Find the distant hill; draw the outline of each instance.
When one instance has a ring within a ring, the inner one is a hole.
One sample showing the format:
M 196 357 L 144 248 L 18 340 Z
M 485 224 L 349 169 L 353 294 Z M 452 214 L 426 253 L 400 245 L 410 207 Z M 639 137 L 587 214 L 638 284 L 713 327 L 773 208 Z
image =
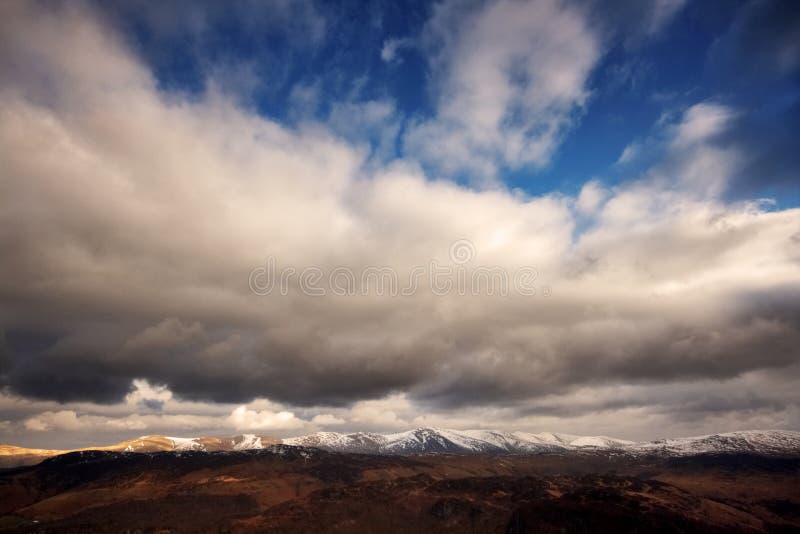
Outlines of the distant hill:
M 259 449 L 267 445 L 279 443 L 277 439 L 265 436 L 246 434 L 227 438 L 209 437 L 185 438 L 156 435 L 148 435 L 110 445 L 96 446 L 68 450 L 27 448 L 8 445 L 0 445 L 0 466 L 4 468 L 36 464 L 46 458 L 72 452 L 93 450 L 104 451 L 142 453 L 197 450 L 202 451 L 225 451 Z

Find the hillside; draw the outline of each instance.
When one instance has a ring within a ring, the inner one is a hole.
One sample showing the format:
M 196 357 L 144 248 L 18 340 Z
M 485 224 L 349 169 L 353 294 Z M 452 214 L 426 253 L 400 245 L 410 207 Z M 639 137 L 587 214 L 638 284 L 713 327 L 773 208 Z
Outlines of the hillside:
M 0 475 L 0 531 L 81 532 L 155 531 L 164 532 L 417 532 L 688 532 L 794 532 L 800 529 L 800 460 L 742 454 L 700 455 L 658 459 L 608 456 L 551 454 L 512 456 L 438 454 L 411 456 L 345 454 L 295 446 L 275 445 L 256 450 L 211 452 L 195 451 L 132 454 L 97 451 L 74 452 L 49 459 L 36 466 L 19 468 Z

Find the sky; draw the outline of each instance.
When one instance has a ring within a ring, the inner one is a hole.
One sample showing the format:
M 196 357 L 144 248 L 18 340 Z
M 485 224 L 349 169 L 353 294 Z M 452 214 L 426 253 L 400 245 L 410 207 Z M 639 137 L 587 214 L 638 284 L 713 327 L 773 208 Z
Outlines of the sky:
M 152 3 L 139 0 L 65 2 L 36 0 L 0 2 L 0 442 L 37 447 L 78 447 L 152 434 L 186 436 L 255 433 L 279 437 L 323 431 L 400 431 L 422 426 L 563 432 L 640 440 L 759 428 L 800 429 L 800 25 L 800 8 L 791 0 L 644 0 L 635 2 L 587 0 L 384 2 L 257 1 Z

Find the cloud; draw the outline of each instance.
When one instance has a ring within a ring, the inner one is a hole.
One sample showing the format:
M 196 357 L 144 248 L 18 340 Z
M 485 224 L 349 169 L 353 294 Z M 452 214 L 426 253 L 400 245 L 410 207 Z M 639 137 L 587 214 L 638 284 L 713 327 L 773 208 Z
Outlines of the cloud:
M 337 134 L 357 146 L 367 140 L 369 156 L 377 165 L 395 159 L 397 139 L 401 129 L 401 121 L 393 100 L 382 99 L 378 100 L 339 102 L 332 105 L 326 121 L 326 126 L 331 129 Z
M 707 195 L 718 196 L 725 188 L 736 168 L 741 164 L 739 152 L 732 147 L 719 145 L 718 141 L 735 117 L 735 112 L 728 107 L 714 103 L 704 102 L 692 106 L 687 110 L 673 131 L 668 162 L 665 171 L 677 177 L 688 188 Z
M 275 412 L 268 410 L 252 410 L 243 405 L 235 409 L 230 415 L 229 420 L 231 426 L 238 430 L 269 430 L 295 428 L 302 427 L 304 422 L 296 418 L 293 413 L 286 411 Z
M 622 168 L 635 161 L 638 165 L 649 164 L 645 171 L 645 180 L 659 182 L 658 188 L 680 188 L 682 193 L 698 195 L 710 199 L 722 197 L 732 186 L 747 160 L 748 147 L 730 140 L 731 132 L 737 128 L 737 122 L 744 113 L 741 109 L 712 100 L 706 100 L 681 108 L 665 110 L 657 121 L 650 135 L 632 142 L 624 149 L 617 162 L 617 166 Z
M 445 173 L 467 173 L 478 177 L 478 181 L 494 179 L 499 165 L 515 168 L 546 165 L 589 94 L 587 83 L 588 76 L 601 54 L 599 41 L 580 10 L 552 0 L 520 2 L 502 0 L 473 7 L 464 2 L 452 1 L 439 4 L 422 37 L 429 51 L 436 90 L 436 111 L 434 119 L 420 121 L 409 128 L 405 141 L 406 151 Z
M 172 399 L 173 395 L 171 391 L 165 386 L 152 386 L 146 380 L 134 379 L 133 384 L 134 390 L 126 396 L 125 400 L 126 404 L 133 406 L 140 407 L 150 411 L 159 412 L 163 410 L 165 404 Z
M 314 424 L 324 426 L 337 425 L 341 425 L 346 423 L 346 421 L 331 414 L 320 414 L 313 417 L 311 421 Z
M 65 409 L 52 410 L 47 402 L 33 402 L 14 397 L 0 396 L 0 410 L 9 408 L 5 404 L 18 406 L 22 429 L 40 433 L 64 431 L 86 434 L 90 437 L 98 433 L 110 433 L 122 437 L 130 437 L 129 432 L 160 432 L 165 433 L 202 431 L 215 435 L 239 431 L 263 431 L 278 432 L 309 428 L 311 424 L 328 425 L 342 424 L 346 421 L 329 414 L 319 414 L 309 421 L 297 417 L 291 412 L 265 399 L 257 399 L 247 405 L 231 406 L 215 404 L 185 402 L 174 398 L 172 392 L 164 386 L 154 387 L 145 381 L 134 380 L 136 390 L 127 396 L 124 402 L 112 405 L 101 405 L 90 403 L 69 403 Z M 149 409 L 148 403 L 157 405 L 157 410 Z
M 74 411 L 68 410 L 62 410 L 57 412 L 44 412 L 38 416 L 27 419 L 24 423 L 25 429 L 36 431 L 59 430 L 72 431 L 84 428 L 84 423 L 78 419 L 77 415 Z
M 796 170 L 800 164 L 800 158 L 795 147 L 795 133 L 800 125 L 800 109 L 795 90 L 800 70 L 800 13 L 789 3 L 776 0 L 751 0 L 739 6 L 727 31 L 716 40 L 709 51 L 705 74 L 716 84 L 727 88 L 727 98 L 733 101 L 739 112 L 724 135 L 718 141 L 720 146 L 735 147 L 741 154 L 742 161 L 729 181 L 725 194 L 728 199 L 751 198 L 755 196 L 796 196 L 799 190 Z
M 736 77 L 748 84 L 756 80 L 763 83 L 765 76 L 769 79 L 779 78 L 796 73 L 800 67 L 800 46 L 797 41 L 800 36 L 800 16 L 792 4 L 776 0 L 750 0 L 739 8 L 733 22 L 726 32 L 714 44 L 710 52 L 710 61 L 714 69 L 732 69 L 727 75 Z
M 595 181 L 590 181 L 583 185 L 577 199 L 577 205 L 578 211 L 584 214 L 589 214 L 596 213 L 601 206 L 603 202 L 608 196 L 609 192 L 603 188 L 599 182 Z
M 113 417 L 89 414 L 80 414 L 72 410 L 60 410 L 58 411 L 47 411 L 28 418 L 23 421 L 23 426 L 26 430 L 43 433 L 73 432 L 91 436 L 102 434 L 122 435 L 129 437 L 142 434 L 146 431 L 154 431 L 168 432 L 172 430 L 195 432 L 200 429 L 220 428 L 220 423 L 226 423 L 223 419 L 208 416 L 180 415 L 131 414 L 121 417 Z M 89 440 L 85 443 L 97 445 Z M 226 425 L 230 428 L 235 428 L 235 425 Z
M 414 46 L 413 40 L 406 38 L 392 38 L 384 41 L 380 53 L 381 60 L 388 63 L 394 62 L 397 58 L 398 51 L 404 48 Z
M 644 0 L 637 2 L 630 2 L 623 0 L 588 0 L 578 2 L 588 10 L 595 25 L 599 27 L 607 40 L 619 40 L 629 49 L 640 47 L 658 37 L 676 17 L 687 3 L 686 0 Z
M 652 153 L 661 153 L 661 160 L 656 162 L 650 170 L 650 174 L 661 174 L 666 181 L 680 181 L 684 187 L 697 193 L 735 201 L 767 195 L 776 196 L 786 193 L 790 196 L 798 190 L 794 172 L 800 163 L 800 157 L 792 147 L 794 126 L 800 126 L 800 105 L 794 102 L 787 105 L 783 102 L 755 109 L 749 104 L 736 105 L 707 99 L 682 110 L 668 110 L 657 123 L 654 135 L 631 146 L 640 146 L 640 153 L 648 152 L 652 161 Z
M 709 100 L 687 108 L 665 131 L 664 157 L 640 177 L 612 188 L 589 181 L 576 198 L 557 193 L 532 197 L 504 189 L 474 190 L 423 169 L 413 160 L 378 162 L 345 135 L 315 122 L 288 127 L 254 114 L 221 92 L 184 97 L 162 90 L 149 70 L 112 30 L 84 8 L 58 5 L 48 12 L 39 4 L 4 4 L 0 25 L 0 158 L 4 163 L 0 185 L 0 330 L 0 383 L 6 396 L 1 417 L 31 431 L 136 432 L 146 429 L 298 431 L 343 420 L 342 428 L 400 429 L 419 421 L 496 422 L 515 427 L 558 424 L 551 401 L 561 399 L 571 417 L 561 427 L 591 423 L 586 398 L 627 385 L 626 398 L 607 398 L 601 424 L 633 435 L 640 428 L 681 430 L 700 425 L 677 420 L 684 407 L 672 399 L 647 404 L 643 388 L 677 389 L 692 383 L 721 383 L 717 398 L 736 390 L 742 378 L 761 373 L 760 387 L 781 392 L 753 399 L 750 415 L 734 415 L 747 398 L 713 407 L 700 389 L 685 388 L 701 418 L 733 424 L 777 421 L 797 398 L 778 386 L 797 373 L 800 212 L 723 198 L 747 152 L 725 140 L 741 115 L 736 107 Z M 437 115 L 413 126 L 420 157 L 452 171 L 477 170 L 491 176 L 497 166 L 544 165 L 588 93 L 586 79 L 600 53 L 582 10 L 553 3 L 500 2 L 463 11 L 444 3 L 426 30 L 438 55 Z M 285 294 L 254 295 L 247 286 L 251 271 L 273 255 L 282 269 L 391 266 L 405 278 L 418 265 L 454 265 L 447 251 L 457 239 L 469 239 L 477 253 L 468 267 L 535 268 L 536 296 L 434 295 L 427 279 L 409 296 L 311 297 L 303 294 L 295 275 Z M 343 107 L 331 113 L 345 123 L 349 113 L 382 131 L 395 110 L 387 101 Z
M 728 107 L 713 103 L 701 103 L 692 106 L 685 113 L 682 120 L 676 127 L 676 131 L 672 143 L 676 149 L 686 149 L 701 142 L 720 136 L 727 128 L 735 115 Z
M 393 394 L 381 399 L 358 401 L 348 411 L 348 418 L 351 423 L 367 429 L 376 428 L 388 429 L 399 429 L 408 427 L 410 423 L 406 416 L 412 412 L 412 404 L 405 394 Z
M 317 3 L 310 0 L 273 0 L 265 4 L 238 2 L 224 6 L 215 2 L 197 2 L 178 0 L 154 9 L 142 0 L 121 0 L 91 4 L 104 25 L 118 30 L 151 65 L 160 84 L 165 87 L 203 92 L 210 77 L 217 73 L 212 82 L 223 91 L 249 102 L 253 92 L 274 93 L 279 91 L 290 76 L 281 56 L 284 52 L 303 57 L 311 55 L 322 45 L 331 30 L 330 22 Z M 220 33 L 230 32 L 231 27 L 236 27 L 237 56 L 220 46 Z
M 637 156 L 640 149 L 639 145 L 635 143 L 631 143 L 625 147 L 623 151 L 620 155 L 617 161 L 617 164 L 625 164 L 629 163 L 634 160 Z

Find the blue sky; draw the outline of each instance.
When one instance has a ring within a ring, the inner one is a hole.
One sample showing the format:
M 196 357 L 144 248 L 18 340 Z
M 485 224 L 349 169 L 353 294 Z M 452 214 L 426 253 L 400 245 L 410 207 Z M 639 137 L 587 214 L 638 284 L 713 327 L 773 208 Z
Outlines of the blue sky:
M 728 198 L 771 198 L 784 208 L 798 205 L 798 162 L 792 147 L 800 115 L 798 80 L 795 7 L 789 2 L 756 2 L 726 0 L 722 3 L 667 1 L 633 7 L 622 2 L 575 2 L 576 7 L 587 12 L 591 26 L 602 28 L 597 59 L 588 72 L 586 101 L 568 111 L 574 116 L 559 135 L 558 145 L 544 165 L 500 165 L 496 176 L 502 185 L 536 195 L 556 191 L 574 195 L 589 178 L 611 185 L 639 176 L 657 155 L 659 130 L 693 104 L 711 100 L 736 109 L 736 123 L 722 145 L 762 145 L 748 147 L 754 162 L 724 191 Z M 215 82 L 262 115 L 290 126 L 306 120 L 329 121 L 332 106 L 380 101 L 392 105 L 397 129 L 383 160 L 413 156 L 404 144 L 404 127 L 435 115 L 437 66 L 430 60 L 425 31 L 436 5 L 430 2 L 286 2 L 265 10 L 248 3 L 238 3 L 228 10 L 214 3 L 171 3 L 157 14 L 135 2 L 98 3 L 151 68 L 163 91 L 201 96 Z M 355 141 L 379 146 L 383 132 L 365 130 L 340 132 Z M 641 148 L 626 165 L 617 162 L 628 145 Z M 648 10 L 663 10 L 662 21 L 647 29 Z M 475 183 L 475 176 L 456 172 L 449 176 L 465 184 Z M 381 52 L 392 42 L 399 43 L 390 61 Z M 480 4 L 466 1 L 459 9 L 476 11 Z M 788 65 L 778 65 L 780 54 L 789 54 Z
M 269 1 L 208 2 L 72 1 L 0 2 L 0 395 L 0 442 L 44 446 L 85 445 L 142 435 L 222 435 L 247 432 L 284 436 L 327 430 L 397 431 L 422 426 L 568 432 L 642 439 L 757 428 L 800 429 L 800 159 L 800 9 L 790 0 L 606 0 L 442 0 L 436 3 Z M 440 290 L 432 265 L 472 279 L 472 291 Z M 385 292 L 365 274 L 380 270 L 385 287 L 394 288 L 423 269 L 407 293 Z M 336 292 L 342 268 L 360 283 L 361 292 Z

